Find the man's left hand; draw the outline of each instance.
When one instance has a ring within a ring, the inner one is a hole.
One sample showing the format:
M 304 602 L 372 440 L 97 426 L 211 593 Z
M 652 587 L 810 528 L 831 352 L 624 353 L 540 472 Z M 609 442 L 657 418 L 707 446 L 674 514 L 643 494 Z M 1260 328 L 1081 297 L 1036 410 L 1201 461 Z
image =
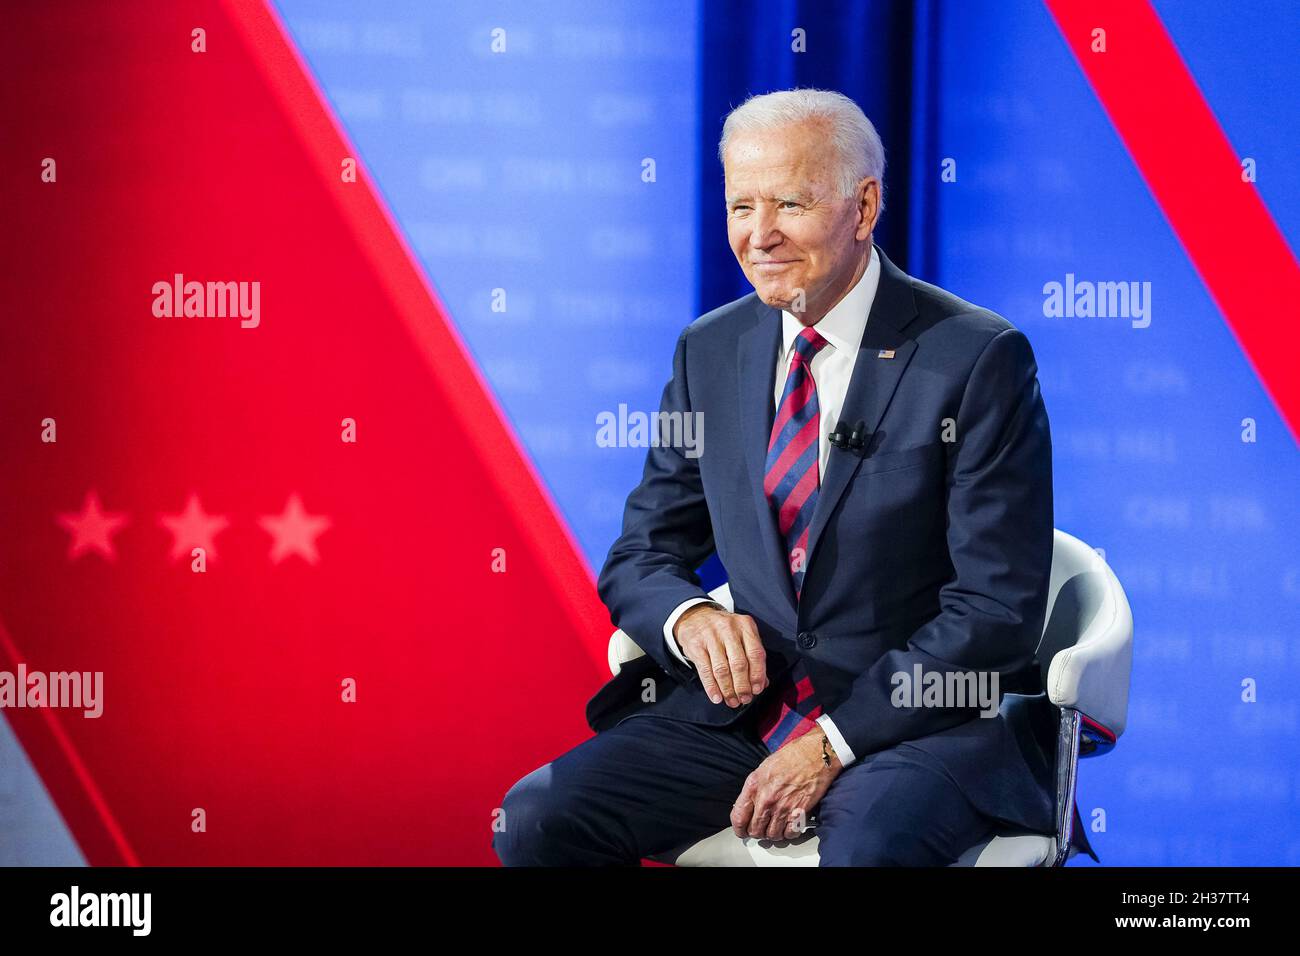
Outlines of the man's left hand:
M 790 741 L 768 757 L 749 775 L 731 812 L 733 831 L 738 835 L 778 841 L 794 838 L 802 832 L 810 814 L 843 767 L 819 728 Z M 830 766 L 825 765 L 822 746 L 831 757 Z

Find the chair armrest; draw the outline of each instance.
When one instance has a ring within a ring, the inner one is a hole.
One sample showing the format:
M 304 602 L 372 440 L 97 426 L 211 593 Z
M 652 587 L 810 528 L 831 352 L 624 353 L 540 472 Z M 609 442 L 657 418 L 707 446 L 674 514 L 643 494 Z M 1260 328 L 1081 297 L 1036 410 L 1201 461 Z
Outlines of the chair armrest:
M 1097 570 L 1103 575 L 1106 593 L 1103 605 L 1073 646 L 1064 648 L 1054 655 L 1049 666 L 1047 688 L 1051 701 L 1059 707 L 1074 709 L 1119 737 L 1126 727 L 1132 657 L 1133 623 L 1129 603 L 1113 571 L 1103 561 Z
M 607 653 L 610 670 L 612 675 L 617 675 L 621 670 L 622 665 L 643 656 L 645 652 L 620 628 L 614 632 L 610 640 Z
M 611 674 L 618 675 L 623 664 L 640 657 L 646 653 L 622 629 L 615 631 L 610 640 L 607 655 Z M 725 583 L 709 592 L 709 597 L 729 610 L 734 610 L 734 604 L 730 591 L 729 584 Z

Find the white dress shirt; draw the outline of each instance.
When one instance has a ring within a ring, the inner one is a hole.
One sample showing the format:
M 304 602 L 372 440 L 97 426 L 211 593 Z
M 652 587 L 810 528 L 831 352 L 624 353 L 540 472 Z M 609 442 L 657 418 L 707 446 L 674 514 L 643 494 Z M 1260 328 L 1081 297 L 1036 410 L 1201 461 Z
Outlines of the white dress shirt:
M 831 446 L 828 437 L 839 422 L 846 394 L 868 318 L 878 288 L 881 266 L 873 246 L 868 267 L 861 278 L 837 304 L 814 326 L 828 343 L 812 358 L 811 371 L 816 388 L 820 416 L 819 447 L 819 477 L 824 479 Z M 804 326 L 793 313 L 782 311 L 782 346 L 778 356 L 773 400 L 775 409 L 779 406 L 794 353 L 794 341 Z M 817 719 L 844 767 L 857 759 L 829 716 L 823 715 Z M 668 648 L 677 658 L 692 666 L 673 637 L 673 629 L 681 615 L 689 608 L 708 599 L 694 598 L 680 604 L 668 618 L 663 629 Z

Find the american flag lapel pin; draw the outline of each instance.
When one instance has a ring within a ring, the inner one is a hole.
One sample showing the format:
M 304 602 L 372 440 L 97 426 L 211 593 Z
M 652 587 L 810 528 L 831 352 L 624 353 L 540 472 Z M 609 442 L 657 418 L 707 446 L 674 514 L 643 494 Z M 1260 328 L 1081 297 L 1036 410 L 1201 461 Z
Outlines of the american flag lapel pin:
M 892 349 L 880 349 L 877 355 L 878 359 L 893 359 L 895 356 L 895 351 Z

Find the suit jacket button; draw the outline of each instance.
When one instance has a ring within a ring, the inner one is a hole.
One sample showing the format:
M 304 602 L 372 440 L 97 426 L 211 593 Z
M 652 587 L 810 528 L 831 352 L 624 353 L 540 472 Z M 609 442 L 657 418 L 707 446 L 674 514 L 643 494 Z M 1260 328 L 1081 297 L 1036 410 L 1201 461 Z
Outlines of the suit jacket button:
M 800 647 L 806 650 L 811 649 L 817 645 L 817 635 L 813 632 L 801 632 L 797 638 L 797 642 Z

